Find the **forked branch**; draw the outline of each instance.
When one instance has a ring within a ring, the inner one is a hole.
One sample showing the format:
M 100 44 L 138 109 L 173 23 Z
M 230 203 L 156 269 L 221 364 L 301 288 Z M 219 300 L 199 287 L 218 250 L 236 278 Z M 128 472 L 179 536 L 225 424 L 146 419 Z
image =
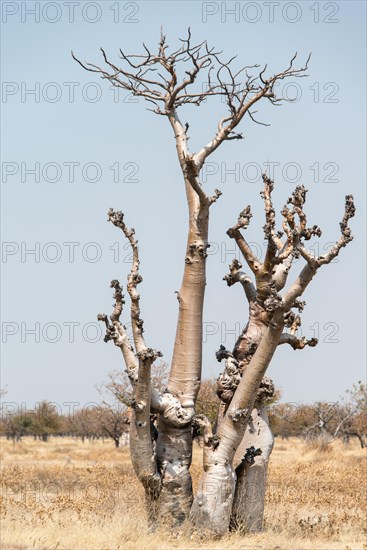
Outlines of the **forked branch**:
M 283 307 L 290 308 L 303 293 L 317 271 L 321 266 L 330 263 L 339 254 L 340 250 L 353 240 L 349 225 L 349 221 L 355 214 L 354 200 L 352 195 L 345 196 L 345 208 L 343 218 L 340 224 L 341 235 L 339 239 L 327 254 L 317 257 L 305 249 L 300 238 L 297 250 L 307 263 L 300 273 L 296 280 L 285 294 L 283 298 Z M 304 221 L 302 225 L 303 236 L 306 240 L 309 235 L 321 236 L 321 231 L 316 225 L 306 231 Z M 304 215 L 301 207 L 299 215 L 301 220 Z
M 284 296 L 283 305 L 285 312 L 290 311 L 299 296 L 300 297 L 320 266 L 330 263 L 353 238 L 349 225 L 349 221 L 355 214 L 355 208 L 352 195 L 346 195 L 344 216 L 340 223 L 341 235 L 339 239 L 327 254 L 317 257 L 305 248 L 305 241 L 309 241 L 313 237 L 321 237 L 322 231 L 317 225 L 307 227 L 307 217 L 304 211 L 307 189 L 302 185 L 297 186 L 281 212 L 283 219 L 282 227 L 283 231 L 276 231 L 275 211 L 272 204 L 271 193 L 273 189 L 273 183 L 264 173 L 263 177 L 264 189 L 261 193 L 264 203 L 265 217 L 264 234 L 268 244 L 264 262 L 260 261 L 253 252 L 241 232 L 248 227 L 252 215 L 249 205 L 241 212 L 236 225 L 228 230 L 227 234 L 235 240 L 247 263 L 255 275 L 257 299 L 266 302 L 277 291 L 281 290 L 285 285 L 293 259 L 300 256 L 306 261 L 306 265 L 301 272 L 299 276 Z M 233 278 L 225 277 L 230 284 Z M 285 240 L 281 239 L 285 234 Z M 229 269 L 233 270 L 233 266 Z
M 274 105 L 290 100 L 286 97 L 276 96 L 275 89 L 277 82 L 290 77 L 298 78 L 306 76 L 310 55 L 303 67 L 295 68 L 296 53 L 285 70 L 265 78 L 266 66 L 254 76 L 250 71 L 259 69 L 259 65 L 247 65 L 235 70 L 233 63 L 236 56 L 226 60 L 222 60 L 222 53 L 208 46 L 206 41 L 193 45 L 191 39 L 191 30 L 188 29 L 187 39 L 180 39 L 181 47 L 170 53 L 165 36 L 162 31 L 157 53 L 152 53 L 144 43 L 144 53 L 127 55 L 120 48 L 120 60 L 118 64 L 111 62 L 105 51 L 101 48 L 104 66 L 80 61 L 72 51 L 72 56 L 85 70 L 98 74 L 114 86 L 125 90 L 137 97 L 142 97 L 153 105 L 152 111 L 160 115 L 169 116 L 183 105 L 190 104 L 198 106 L 213 96 L 223 96 L 227 105 L 228 113 L 220 118 L 214 138 L 193 156 L 199 171 L 208 156 L 213 153 L 225 140 L 242 139 L 242 134 L 234 131 L 246 114 L 256 123 L 265 124 L 254 119 L 253 106 L 264 97 Z M 178 75 L 182 64 L 185 76 L 181 82 Z
M 299 349 L 303 349 L 307 346 L 314 347 L 319 343 L 317 338 L 306 339 L 308 338 L 302 337 L 300 338 L 293 334 L 289 333 L 283 333 L 280 338 L 279 345 L 284 344 L 289 344 L 295 350 Z
M 227 282 L 227 286 L 231 286 L 237 282 L 241 284 L 245 292 L 247 298 L 249 302 L 253 301 L 256 297 L 256 290 L 254 285 L 250 277 L 243 271 L 241 271 L 242 265 L 237 259 L 234 259 L 229 267 L 229 273 L 222 278 Z
M 135 387 L 138 376 L 138 361 L 133 348 L 131 344 L 124 325 L 121 323 L 120 319 L 123 309 L 123 305 L 125 304 L 124 297 L 122 293 L 122 289 L 118 280 L 112 280 L 110 286 L 115 289 L 114 295 L 115 303 L 109 320 L 107 314 L 99 314 L 97 318 L 105 323 L 106 327 L 106 333 L 104 339 L 105 342 L 112 340 L 116 346 L 120 348 L 123 355 L 128 376 L 133 387 Z

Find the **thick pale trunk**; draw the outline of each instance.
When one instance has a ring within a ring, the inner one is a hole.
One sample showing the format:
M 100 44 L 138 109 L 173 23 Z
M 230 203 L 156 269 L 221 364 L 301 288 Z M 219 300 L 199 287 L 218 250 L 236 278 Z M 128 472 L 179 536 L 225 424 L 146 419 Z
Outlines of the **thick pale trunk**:
M 212 436 L 211 426 L 209 421 L 203 417 L 205 420 L 198 424 L 204 429 L 204 442 L 203 459 L 204 473 L 200 481 L 197 495 L 194 500 L 190 516 L 191 522 L 201 530 L 205 530 L 209 531 L 211 535 L 218 536 L 224 534 L 223 525 L 226 524 L 231 512 L 233 496 L 235 489 L 236 477 L 232 466 L 218 446 L 218 440 L 216 436 Z
M 156 449 L 158 465 L 162 475 L 162 485 L 156 508 L 156 521 L 169 527 L 175 527 L 181 524 L 187 517 L 192 504 L 193 495 L 190 469 L 192 453 L 192 431 L 190 423 L 186 428 L 178 429 L 167 425 L 160 417 L 159 426 L 159 436 Z
M 139 370 L 132 415 L 130 421 L 130 452 L 133 466 L 138 479 L 142 482 L 145 492 L 148 522 L 152 528 L 156 511 L 156 502 L 160 492 L 161 486 L 161 476 L 157 466 L 154 444 L 151 432 L 150 410 L 151 400 L 151 387 L 150 374 L 152 357 L 149 356 L 151 350 L 145 350 L 139 359 Z
M 167 389 L 174 397 L 178 398 L 189 419 L 186 425 L 178 429 L 160 417 L 157 445 L 157 460 L 162 473 L 162 485 L 158 505 L 158 515 L 160 522 L 176 526 L 188 518 L 193 498 L 190 468 L 192 457 L 192 436 L 191 421 L 195 413 L 195 402 L 200 386 L 202 363 L 202 332 L 204 296 L 206 281 L 206 263 L 208 239 L 209 202 L 201 190 L 201 186 L 196 168 L 188 152 L 186 133 L 175 112 L 171 112 L 170 121 L 175 134 L 177 153 L 184 177 L 189 214 L 189 223 L 184 272 L 181 287 L 178 293 L 179 310 L 173 356 Z
M 200 184 L 198 170 L 188 151 L 186 133 L 183 126 L 178 117 L 176 111 L 170 112 L 169 118 L 175 137 L 178 158 L 184 178 L 187 199 L 189 218 L 188 232 L 184 272 L 181 287 L 178 293 L 179 311 L 168 389 L 171 393 L 179 398 L 183 407 L 194 409 L 195 401 L 200 385 L 202 361 L 202 324 L 204 296 L 206 281 L 206 263 L 208 240 L 209 204 Z
M 255 353 L 245 371 L 223 419 L 218 428 L 216 441 L 211 441 L 204 451 L 203 464 L 204 469 L 198 493 L 194 500 L 191 514 L 191 518 L 194 524 L 214 535 L 224 535 L 229 529 L 235 490 L 236 476 L 233 465 L 234 455 L 243 438 L 249 420 L 250 414 L 253 409 L 257 393 L 264 375 L 275 351 L 284 326 L 283 311 L 276 311 Z
M 258 408 L 254 409 L 251 414 L 252 421 L 250 421 L 243 438 L 236 452 L 234 460 L 234 466 L 236 470 L 237 480 L 231 519 L 231 529 L 260 530 L 263 520 L 265 493 L 265 487 L 268 461 L 272 448 L 272 435 L 268 426 L 265 408 L 260 407 L 260 416 L 258 416 Z M 269 315 L 262 304 L 254 300 L 250 300 L 250 317 L 247 325 L 237 341 L 232 355 L 239 365 L 240 370 L 243 374 L 248 366 L 267 328 L 269 321 Z M 261 449 L 263 455 L 255 457 L 255 462 L 252 466 L 248 461 L 244 463 L 245 468 L 238 468 L 242 459 L 246 454 L 246 450 L 252 447 L 256 449 Z M 231 400 L 233 393 L 224 387 L 219 393 L 222 399 Z M 256 504 L 253 503 L 256 495 Z M 254 430 L 254 422 L 256 425 Z
M 230 518 L 236 482 L 236 476 L 230 463 L 225 459 L 218 459 L 213 452 L 211 458 L 206 460 L 205 467 L 205 472 L 202 477 L 191 511 L 190 518 L 193 524 L 201 531 L 208 531 L 211 536 L 221 536 L 227 532 Z
M 251 419 L 248 425 L 243 439 L 237 450 L 234 460 L 234 465 L 236 469 L 237 481 L 233 505 L 231 521 L 231 528 L 252 532 L 261 531 L 263 527 L 263 522 L 268 465 L 274 442 L 274 438 L 270 428 L 266 408 L 264 405 L 251 411 Z M 261 450 L 261 454 L 253 457 L 253 463 L 242 460 L 247 450 L 252 448 Z
M 272 451 L 274 439 L 269 424 L 265 406 L 262 406 L 258 403 L 251 413 L 250 421 L 247 427 L 243 438 L 236 452 L 233 465 L 236 470 L 237 480 L 230 525 L 231 529 L 236 529 L 248 531 L 260 531 L 263 524 L 267 472 L 270 455 Z M 256 302 L 250 303 L 250 321 L 237 341 L 234 351 L 234 356 L 244 369 L 251 360 L 254 350 L 259 344 L 266 330 L 269 320 L 269 315 L 264 308 Z M 261 450 L 261 455 L 254 456 L 254 464 L 246 461 L 241 464 L 242 459 L 246 454 L 246 450 L 252 447 Z
M 200 385 L 202 353 L 202 318 L 204 294 L 206 279 L 205 272 L 206 250 L 208 231 L 208 213 L 205 220 L 200 219 L 199 211 L 194 211 L 194 215 L 190 215 L 190 224 L 183 281 L 178 295 L 179 305 L 179 315 L 171 371 L 167 390 L 180 400 L 182 406 L 191 418 L 195 415 L 194 405 Z M 157 446 L 157 458 L 165 467 L 161 492 L 159 500 L 160 506 L 159 516 L 162 522 L 168 523 L 169 518 L 174 526 L 185 520 L 189 514 L 193 498 L 190 468 L 192 456 L 192 436 L 191 421 L 185 428 L 178 429 L 160 419 Z
M 206 252 L 208 241 L 208 220 L 209 214 L 208 209 L 204 217 L 196 205 L 189 209 L 190 217 L 190 223 L 182 285 L 178 293 L 179 311 L 170 377 L 168 385 L 168 389 L 171 393 L 179 398 L 183 407 L 194 409 L 195 400 L 200 387 L 202 356 L 202 327 L 204 294 L 206 282 Z

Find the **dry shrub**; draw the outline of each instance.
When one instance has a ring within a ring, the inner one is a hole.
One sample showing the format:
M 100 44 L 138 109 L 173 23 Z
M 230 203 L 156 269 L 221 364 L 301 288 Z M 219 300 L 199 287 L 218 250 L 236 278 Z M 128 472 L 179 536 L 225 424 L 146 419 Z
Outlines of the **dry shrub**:
M 319 434 L 312 437 L 306 439 L 306 449 L 312 451 L 316 451 L 320 453 L 331 453 L 333 449 L 331 444 L 333 440 L 328 434 Z

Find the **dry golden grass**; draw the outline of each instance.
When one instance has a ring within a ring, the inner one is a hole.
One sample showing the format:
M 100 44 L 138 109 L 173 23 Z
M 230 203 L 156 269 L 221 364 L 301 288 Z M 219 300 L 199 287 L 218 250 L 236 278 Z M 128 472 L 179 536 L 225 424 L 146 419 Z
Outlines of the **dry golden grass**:
M 15 445 L 5 440 L 1 441 L 2 492 L 1 501 L 1 548 L 8 550 L 44 549 L 73 550 L 187 549 L 298 550 L 366 550 L 366 459 L 363 452 L 354 441 L 347 448 L 340 442 L 334 443 L 329 451 L 323 453 L 308 448 L 299 440 L 277 441 L 272 456 L 269 475 L 266 509 L 266 530 L 261 534 L 242 536 L 235 534 L 220 540 L 201 540 L 198 535 L 189 535 L 187 530 L 180 533 L 159 532 L 147 534 L 144 514 L 142 489 L 134 477 L 127 448 L 115 449 L 111 441 L 86 443 L 69 439 L 54 439 L 46 443 L 27 438 Z M 196 447 L 192 469 L 195 486 L 200 470 L 201 450 Z

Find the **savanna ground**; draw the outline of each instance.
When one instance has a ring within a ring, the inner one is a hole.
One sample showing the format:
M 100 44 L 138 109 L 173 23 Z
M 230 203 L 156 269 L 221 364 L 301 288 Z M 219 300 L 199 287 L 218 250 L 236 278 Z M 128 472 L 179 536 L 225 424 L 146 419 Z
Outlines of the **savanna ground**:
M 267 492 L 265 529 L 264 533 L 242 536 L 237 533 L 220 540 L 206 540 L 184 528 L 179 533 L 159 532 L 148 534 L 146 530 L 142 489 L 133 474 L 127 446 L 116 450 L 111 441 L 82 442 L 68 438 L 54 438 L 47 442 L 38 442 L 28 437 L 18 444 L 1 439 L 1 472 L 2 476 L 1 511 L 1 548 L 5 550 L 45 549 L 56 550 L 168 549 L 172 548 L 189 549 L 306 550 L 338 549 L 367 550 L 366 455 L 353 440 L 347 447 L 340 442 L 334 442 L 329 450 L 321 452 L 308 446 L 301 440 L 277 440 L 271 461 Z M 201 451 L 196 445 L 192 470 L 195 485 L 200 472 Z

